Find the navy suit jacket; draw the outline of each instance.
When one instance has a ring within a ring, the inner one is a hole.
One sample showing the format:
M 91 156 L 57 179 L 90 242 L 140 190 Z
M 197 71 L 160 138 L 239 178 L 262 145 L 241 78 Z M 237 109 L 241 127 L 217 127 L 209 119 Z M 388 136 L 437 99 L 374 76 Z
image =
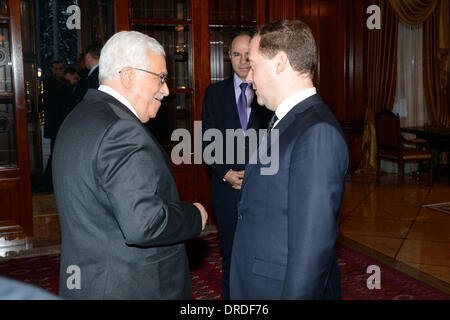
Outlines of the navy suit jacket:
M 348 150 L 343 133 L 337 120 L 318 95 L 314 95 L 297 104 L 275 127 L 279 133 L 279 171 L 274 175 L 262 175 L 260 170 L 264 166 L 260 163 L 247 165 L 241 192 L 241 196 L 238 206 L 238 222 L 233 245 L 230 279 L 231 299 L 339 299 L 341 295 L 340 290 L 340 273 L 335 252 L 335 243 L 338 233 L 338 217 L 344 193 L 346 173 L 348 166 Z M 269 146 L 274 142 L 269 134 L 267 142 Z
M 242 129 L 237 108 L 233 77 L 212 85 L 207 88 L 203 102 L 202 119 L 202 129 L 203 133 L 209 129 L 218 129 L 222 134 L 225 147 L 226 129 Z M 223 180 L 226 173 L 230 170 L 241 171 L 245 169 L 245 164 L 248 162 L 249 154 L 253 151 L 249 150 L 248 139 L 246 139 L 245 163 L 239 164 L 237 157 L 237 145 L 233 146 L 234 154 L 233 164 L 226 164 L 227 151 L 226 148 L 223 149 L 223 164 L 215 163 L 211 165 L 211 201 L 213 205 L 225 208 L 235 208 L 237 204 L 239 196 L 239 190 L 233 189 L 229 183 Z M 252 109 L 248 123 L 247 129 L 255 129 L 258 133 L 258 129 L 266 129 L 269 121 L 274 113 L 257 103 L 255 94 L 252 104 Z M 207 145 L 211 142 L 203 142 L 203 150 Z

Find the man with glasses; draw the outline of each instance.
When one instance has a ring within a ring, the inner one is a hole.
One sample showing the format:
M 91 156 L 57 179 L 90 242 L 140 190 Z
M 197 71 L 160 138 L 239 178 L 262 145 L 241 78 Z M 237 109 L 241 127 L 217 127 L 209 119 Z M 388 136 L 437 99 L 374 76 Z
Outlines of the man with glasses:
M 54 181 L 62 238 L 60 280 L 60 296 L 70 299 L 188 299 L 192 298 L 189 268 L 184 241 L 198 235 L 205 226 L 208 214 L 200 203 L 193 204 L 180 201 L 168 158 L 152 134 L 142 124 L 156 116 L 162 99 L 170 93 L 166 83 L 167 75 L 164 49 L 156 40 L 138 32 L 122 31 L 111 37 L 102 49 L 99 66 L 100 86 L 98 90 L 89 90 L 83 100 L 69 116 L 62 127 L 55 146 L 54 167 Z

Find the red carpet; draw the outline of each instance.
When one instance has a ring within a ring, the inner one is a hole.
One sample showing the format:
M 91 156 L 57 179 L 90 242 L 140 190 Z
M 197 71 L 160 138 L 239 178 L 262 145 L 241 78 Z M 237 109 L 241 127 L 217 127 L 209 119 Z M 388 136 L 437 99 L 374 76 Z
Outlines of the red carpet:
M 338 246 L 337 250 L 342 276 L 342 297 L 346 300 L 391 300 L 396 299 L 419 300 L 450 300 L 450 296 L 408 276 L 344 246 Z M 221 258 L 219 249 L 217 232 L 188 241 L 187 246 L 188 254 L 190 258 L 193 294 L 193 298 L 197 300 L 216 300 L 221 298 L 220 280 L 221 268 Z M 54 293 L 58 292 L 59 273 L 59 255 L 53 255 L 30 258 L 13 259 L 6 261 L 0 261 L 0 275 L 33 284 Z M 370 275 L 365 272 L 369 265 L 378 265 L 381 269 L 381 289 L 369 290 L 366 286 L 366 280 Z

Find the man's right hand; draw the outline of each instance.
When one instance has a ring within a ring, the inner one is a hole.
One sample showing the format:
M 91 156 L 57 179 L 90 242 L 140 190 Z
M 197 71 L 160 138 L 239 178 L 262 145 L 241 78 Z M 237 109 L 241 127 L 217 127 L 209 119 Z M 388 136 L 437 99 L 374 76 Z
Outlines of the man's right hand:
M 206 209 L 199 203 L 193 203 L 198 209 L 200 211 L 202 220 L 202 231 L 203 231 L 206 225 L 208 219 L 208 215 Z
M 225 180 L 231 184 L 234 189 L 239 190 L 241 189 L 241 187 L 244 176 L 245 171 L 244 170 L 240 171 L 229 170 L 224 177 Z

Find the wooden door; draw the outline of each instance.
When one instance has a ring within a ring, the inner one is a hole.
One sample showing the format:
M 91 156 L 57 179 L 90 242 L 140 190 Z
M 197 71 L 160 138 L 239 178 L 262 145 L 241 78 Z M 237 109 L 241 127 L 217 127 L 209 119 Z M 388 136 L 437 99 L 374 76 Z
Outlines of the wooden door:
M 1 0 L 0 5 L 0 247 L 25 244 L 27 237 L 31 237 L 33 232 L 29 159 L 27 117 L 27 111 L 24 81 L 23 55 L 22 50 L 20 0 Z

